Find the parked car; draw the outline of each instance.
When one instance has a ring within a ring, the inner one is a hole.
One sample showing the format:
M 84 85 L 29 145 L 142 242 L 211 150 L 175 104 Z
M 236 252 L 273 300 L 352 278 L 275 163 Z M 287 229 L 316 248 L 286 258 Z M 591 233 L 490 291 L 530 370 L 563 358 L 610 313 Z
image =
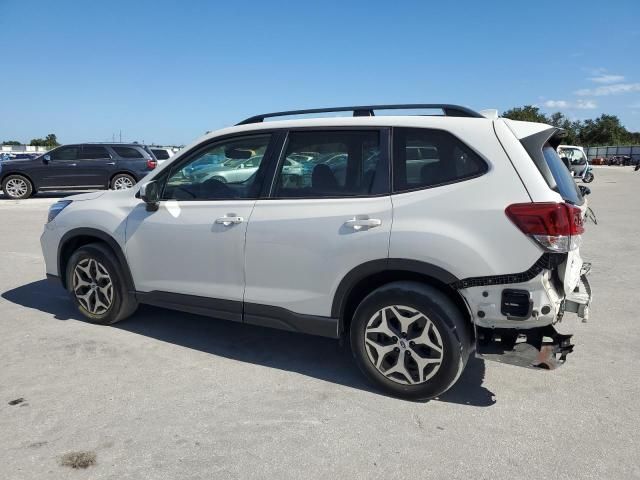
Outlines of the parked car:
M 150 304 L 229 320 L 342 339 L 350 344 L 356 363 L 373 384 L 389 394 L 412 399 L 433 398 L 450 388 L 460 376 L 471 354 L 521 366 L 552 369 L 562 364 L 573 348 L 569 335 L 558 333 L 553 326 L 571 312 L 587 319 L 592 295 L 580 253 L 584 203 L 581 193 L 556 151 L 562 131 L 549 125 L 486 117 L 463 107 L 448 105 L 347 107 L 259 115 L 205 137 L 164 164 L 132 190 L 90 193 L 62 199 L 51 207 L 41 240 L 48 277 L 63 283 L 79 312 L 91 322 L 110 325 L 132 315 L 139 304 Z M 241 162 L 256 159 L 251 176 L 240 182 L 223 182 L 209 175 L 191 176 L 190 170 L 207 156 Z M 286 183 L 285 161 L 307 152 L 346 156 L 345 178 L 338 178 L 326 162 L 316 162 L 310 177 Z M 354 118 L 324 118 L 262 122 L 266 118 L 293 114 L 353 110 Z M 442 108 L 443 116 L 372 116 L 377 109 Z
M 594 174 L 587 157 L 584 151 L 583 147 L 570 145 L 559 145 L 557 151 L 562 160 L 566 159 L 567 166 L 574 177 L 580 179 L 586 183 L 591 183 L 594 179 Z
M 119 189 L 130 188 L 156 167 L 157 162 L 142 146 L 135 144 L 77 144 L 61 146 L 35 158 L 18 159 L 3 161 L 0 173 L 0 181 L 5 195 L 13 199 L 27 198 L 39 191 L 52 190 Z
M 157 161 L 159 166 L 160 165 L 172 157 L 174 153 L 172 149 L 170 148 L 151 146 L 147 146 L 149 151 Z

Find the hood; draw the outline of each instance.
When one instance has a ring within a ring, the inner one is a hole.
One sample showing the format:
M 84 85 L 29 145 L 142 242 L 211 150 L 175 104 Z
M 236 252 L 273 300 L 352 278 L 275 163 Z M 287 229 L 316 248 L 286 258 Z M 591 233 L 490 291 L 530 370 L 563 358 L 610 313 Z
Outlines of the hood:
M 107 192 L 105 191 L 96 191 L 92 192 L 70 196 L 63 198 L 66 200 L 72 200 L 73 202 L 89 200 L 93 200 L 98 198 L 102 196 Z

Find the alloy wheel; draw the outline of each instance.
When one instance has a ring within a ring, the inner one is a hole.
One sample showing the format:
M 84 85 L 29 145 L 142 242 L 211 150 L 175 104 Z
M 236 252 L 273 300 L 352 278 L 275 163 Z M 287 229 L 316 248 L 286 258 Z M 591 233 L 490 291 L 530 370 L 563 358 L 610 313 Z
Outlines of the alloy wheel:
M 120 177 L 115 180 L 114 185 L 114 190 L 118 190 L 127 189 L 131 188 L 134 185 L 132 181 L 129 177 Z
M 75 267 L 73 274 L 73 291 L 76 298 L 82 307 L 90 313 L 96 315 L 101 315 L 108 311 L 112 304 L 113 300 L 113 284 L 108 271 L 101 263 L 94 259 L 90 258 L 81 260 Z
M 365 347 L 369 360 L 382 375 L 396 383 L 414 385 L 426 382 L 436 374 L 442 363 L 444 350 L 441 335 L 434 323 L 423 313 L 410 307 L 396 305 L 385 307 L 377 311 L 369 320 L 366 327 L 364 339 Z
M 8 196 L 13 197 L 20 197 L 26 194 L 28 190 L 28 186 L 25 180 L 18 178 L 13 178 L 8 180 L 5 186 L 5 192 Z

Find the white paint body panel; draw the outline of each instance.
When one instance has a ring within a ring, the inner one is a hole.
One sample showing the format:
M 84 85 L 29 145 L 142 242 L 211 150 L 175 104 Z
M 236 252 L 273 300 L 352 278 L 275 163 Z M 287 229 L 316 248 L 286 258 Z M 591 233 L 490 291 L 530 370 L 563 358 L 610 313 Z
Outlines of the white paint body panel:
M 392 210 L 390 196 L 371 198 L 264 200 L 257 201 L 247 232 L 246 257 L 246 302 L 279 306 L 298 313 L 323 316 L 330 316 L 333 296 L 342 278 L 352 269 L 368 261 L 387 258 L 392 216 Z M 358 215 L 381 220 L 381 226 L 357 231 L 343 224 Z
M 132 211 L 127 222 L 126 255 L 137 290 L 142 292 L 161 291 L 230 300 L 242 301 L 244 286 L 243 264 L 245 233 L 255 200 L 209 201 L 171 201 L 163 201 L 158 211 L 147 212 L 144 203 L 140 202 Z M 214 222 L 226 215 L 243 217 L 243 223 L 226 225 Z

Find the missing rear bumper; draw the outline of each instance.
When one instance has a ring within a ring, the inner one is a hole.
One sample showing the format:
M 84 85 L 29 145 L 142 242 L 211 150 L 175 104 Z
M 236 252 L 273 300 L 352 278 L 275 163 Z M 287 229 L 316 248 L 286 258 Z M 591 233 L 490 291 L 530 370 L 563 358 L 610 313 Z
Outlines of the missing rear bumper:
M 528 329 L 499 329 L 485 328 L 476 326 L 476 357 L 529 368 L 555 369 L 564 363 L 568 354 L 572 352 L 574 346 L 570 342 L 572 335 L 559 334 L 552 325 Z

